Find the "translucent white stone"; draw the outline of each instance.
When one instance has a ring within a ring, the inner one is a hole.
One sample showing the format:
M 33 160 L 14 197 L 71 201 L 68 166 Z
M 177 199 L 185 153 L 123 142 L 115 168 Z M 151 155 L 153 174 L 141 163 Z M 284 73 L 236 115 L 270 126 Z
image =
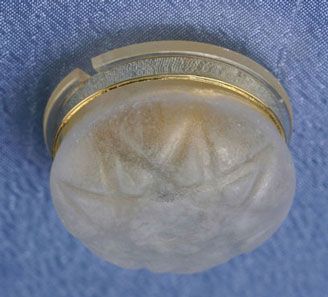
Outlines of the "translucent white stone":
M 188 273 L 200 271 L 224 262 L 237 255 L 252 250 L 273 234 L 288 213 L 293 197 L 295 185 L 294 170 L 289 150 L 276 128 L 267 117 L 253 107 L 213 87 L 195 82 L 154 81 L 133 84 L 113 90 L 97 98 L 73 118 L 56 155 L 51 171 L 51 189 L 55 206 L 66 228 L 97 254 L 109 261 L 125 268 L 147 268 L 153 271 Z

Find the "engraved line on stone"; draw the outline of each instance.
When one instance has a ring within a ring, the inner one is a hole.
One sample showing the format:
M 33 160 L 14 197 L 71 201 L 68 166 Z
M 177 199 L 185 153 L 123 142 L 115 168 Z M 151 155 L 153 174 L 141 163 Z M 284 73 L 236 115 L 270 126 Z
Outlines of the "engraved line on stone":
M 63 190 L 65 189 L 72 192 L 73 192 L 81 194 L 82 193 L 85 195 L 79 195 L 79 197 L 87 195 L 91 195 L 97 199 L 92 198 L 88 200 L 97 200 L 104 201 L 104 197 L 106 199 L 108 198 L 102 194 L 101 194 L 77 187 L 68 182 L 63 180 L 59 180 L 59 188 L 61 192 L 62 196 L 62 199 L 69 205 L 79 213 L 86 218 L 89 223 L 97 229 L 95 230 L 103 230 L 101 231 L 106 232 L 102 226 L 96 223 L 90 215 L 82 208 L 78 202 L 74 201 L 74 199 L 69 199 L 70 195 L 63 195 L 66 191 Z M 65 197 L 68 196 L 67 198 Z
M 232 182 L 226 181 L 227 182 L 222 182 L 222 189 L 227 186 L 228 186 L 238 180 L 238 179 L 242 177 L 237 175 L 238 171 L 240 173 L 241 170 L 254 165 L 260 158 L 264 159 L 267 151 L 271 149 L 271 146 L 268 144 L 262 148 L 243 162 L 236 167 L 229 170 L 230 171 L 224 174 L 229 177 L 234 176 L 235 178 Z M 249 197 L 253 195 L 257 190 L 255 185 L 258 184 L 258 177 L 262 175 L 260 175 L 261 170 L 257 167 L 256 173 L 254 173 L 256 176 L 248 194 L 244 201 L 247 201 Z M 251 168 L 247 168 L 250 170 L 243 176 L 246 176 L 252 172 Z
M 161 180 L 166 184 L 171 184 L 175 187 L 179 187 L 176 183 L 166 171 L 164 170 L 162 162 L 160 164 L 156 164 L 159 162 L 154 162 L 140 150 L 136 150 L 136 147 L 131 146 L 131 143 L 124 137 L 119 137 L 115 136 L 112 130 L 108 128 L 107 133 L 110 133 L 110 137 L 116 144 L 114 148 L 117 154 L 121 156 L 124 160 L 127 156 L 129 160 L 134 159 L 139 159 L 141 163 L 145 163 L 149 166 L 146 167 Z M 242 163 L 224 173 L 224 177 L 222 180 L 222 186 L 220 189 L 221 191 L 227 182 L 231 181 L 232 176 L 236 174 L 241 167 L 253 160 L 269 147 L 269 145 L 267 145 L 256 152 Z M 188 192 L 196 192 L 200 190 L 205 189 L 213 183 L 207 183 L 201 186 L 193 187 L 183 187 L 179 186 L 181 190 L 185 190 Z M 189 129 L 183 129 L 184 132 L 180 132 L 183 139 Z M 104 166 L 104 162 L 103 160 L 99 162 Z M 120 169 L 124 171 L 123 166 L 120 165 Z M 98 153 L 99 157 L 101 158 L 102 154 Z M 143 192 L 136 196 L 142 196 Z M 100 147 L 97 147 L 97 151 L 99 151 Z M 99 140 L 95 142 L 99 144 Z M 179 147 L 175 146 L 175 150 Z M 203 137 L 205 134 L 203 130 Z M 120 175 L 118 171 L 116 174 Z
M 108 130 L 108 135 L 112 138 L 116 145 L 115 146 L 115 150 L 118 155 L 123 159 L 127 159 L 125 158 L 132 159 L 136 159 L 142 161 L 139 163 L 145 163 L 148 165 L 147 168 L 150 171 L 155 175 L 162 181 L 167 184 L 174 184 L 175 182 L 165 170 L 163 170 L 163 166 L 160 165 L 162 164 L 157 164 L 151 161 L 148 156 L 146 156 L 143 152 L 132 147 L 130 145 L 126 139 L 118 137 L 115 136 L 112 132 L 113 131 Z

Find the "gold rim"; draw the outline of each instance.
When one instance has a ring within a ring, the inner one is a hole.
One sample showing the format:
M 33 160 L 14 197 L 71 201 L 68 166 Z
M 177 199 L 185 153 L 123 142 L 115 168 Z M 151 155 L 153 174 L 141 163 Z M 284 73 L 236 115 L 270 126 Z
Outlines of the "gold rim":
M 136 78 L 120 82 L 106 87 L 85 98 L 70 110 L 68 112 L 64 117 L 60 125 L 57 130 L 54 140 L 52 151 L 52 156 L 54 157 L 58 149 L 60 143 L 59 140 L 64 128 L 69 122 L 80 110 L 91 102 L 98 97 L 112 90 L 131 84 L 141 82 L 157 80 L 192 80 L 198 82 L 214 85 L 221 88 L 226 91 L 239 95 L 238 97 L 249 103 L 250 103 L 270 119 L 286 142 L 286 137 L 284 129 L 279 119 L 272 110 L 259 99 L 246 91 L 240 88 L 233 85 L 220 80 L 215 79 L 201 76 L 193 75 L 157 75 L 155 76 L 148 76 Z

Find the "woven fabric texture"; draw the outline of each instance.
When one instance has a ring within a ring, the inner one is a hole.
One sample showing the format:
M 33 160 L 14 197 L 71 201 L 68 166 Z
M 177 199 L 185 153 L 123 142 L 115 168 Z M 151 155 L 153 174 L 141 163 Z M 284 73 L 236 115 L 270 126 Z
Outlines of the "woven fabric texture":
M 104 1 L 0 0 L 0 292 L 0 296 L 43 296 L 123 296 L 127 297 L 188 296 L 201 296 L 320 297 L 328 294 L 328 104 L 327 100 L 328 78 L 328 4 L 325 0 L 292 1 L 181 1 L 168 0 Z M 208 42 L 232 49 L 252 58 L 272 71 L 287 89 L 294 108 L 294 134 L 290 145 L 297 172 L 297 189 L 294 204 L 288 217 L 277 233 L 262 246 L 252 253 L 240 256 L 223 265 L 201 273 L 190 275 L 154 274 L 147 271 L 128 271 L 102 261 L 92 254 L 66 231 L 55 213 L 49 192 L 49 173 L 51 162 L 45 148 L 42 132 L 42 115 L 49 95 L 58 82 L 75 67 L 91 71 L 90 58 L 110 49 L 138 42 L 165 39 L 178 39 Z

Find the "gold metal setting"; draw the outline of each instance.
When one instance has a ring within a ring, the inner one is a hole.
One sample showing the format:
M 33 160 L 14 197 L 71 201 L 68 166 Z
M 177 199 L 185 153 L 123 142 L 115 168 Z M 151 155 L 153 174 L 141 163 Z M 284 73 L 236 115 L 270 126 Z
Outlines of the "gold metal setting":
M 238 95 L 238 98 L 254 107 L 267 117 L 276 127 L 282 137 L 286 140 L 286 135 L 282 123 L 270 107 L 263 103 L 263 101 L 246 91 L 240 88 L 226 82 L 212 78 L 202 76 L 182 74 L 180 75 L 173 75 L 157 75 L 140 77 L 120 82 L 116 84 L 110 85 L 98 91 L 82 100 L 70 110 L 67 113 L 64 117 L 55 134 L 53 147 L 51 148 L 52 157 L 54 157 L 60 144 L 60 140 L 62 137 L 65 129 L 67 125 L 78 112 L 98 97 L 112 90 L 135 83 L 148 81 L 163 80 L 190 80 L 198 82 L 205 83 L 218 87 L 235 95 Z

